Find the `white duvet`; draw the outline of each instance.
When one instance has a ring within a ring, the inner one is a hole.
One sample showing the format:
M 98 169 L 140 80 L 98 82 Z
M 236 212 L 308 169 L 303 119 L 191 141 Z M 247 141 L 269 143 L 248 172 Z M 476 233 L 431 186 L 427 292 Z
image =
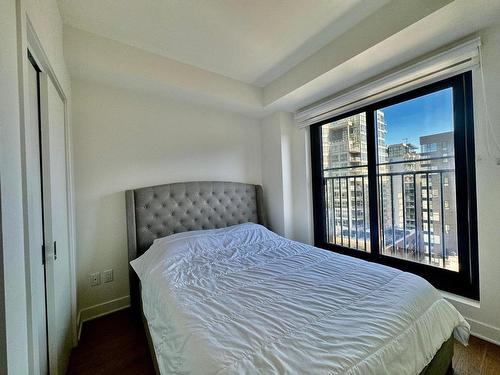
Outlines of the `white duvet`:
M 222 229 L 181 233 L 156 240 L 146 253 L 131 263 L 142 283 L 143 308 L 150 330 L 161 374 L 418 374 L 432 359 L 435 353 L 453 332 L 458 340 L 466 345 L 469 334 L 469 325 L 453 306 L 442 298 L 439 292 L 422 278 L 391 268 L 323 250 L 283 238 L 257 224 L 244 224 Z

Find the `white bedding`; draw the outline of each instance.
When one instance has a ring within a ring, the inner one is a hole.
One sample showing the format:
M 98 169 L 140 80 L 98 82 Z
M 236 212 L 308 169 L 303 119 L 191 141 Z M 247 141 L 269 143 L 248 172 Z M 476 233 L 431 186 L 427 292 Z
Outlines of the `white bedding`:
M 181 233 L 156 240 L 146 253 L 131 263 L 141 281 L 144 313 L 147 319 L 161 374 L 418 374 L 431 360 L 444 341 L 454 332 L 456 338 L 466 345 L 469 334 L 469 325 L 453 306 L 442 298 L 439 292 L 422 278 L 391 268 L 323 250 L 285 239 L 257 224 L 244 224 L 222 229 Z

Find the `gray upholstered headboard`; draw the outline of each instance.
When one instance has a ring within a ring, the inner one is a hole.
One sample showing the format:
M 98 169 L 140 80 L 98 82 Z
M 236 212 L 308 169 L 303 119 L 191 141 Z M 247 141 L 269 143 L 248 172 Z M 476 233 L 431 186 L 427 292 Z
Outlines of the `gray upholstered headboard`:
M 268 226 L 263 205 L 263 195 L 261 186 L 257 185 L 229 182 L 182 182 L 141 188 L 126 191 L 126 204 L 129 262 L 144 253 L 151 245 L 155 239 L 176 233 L 195 230 L 222 228 L 240 223 L 253 222 Z M 138 298 L 138 282 L 133 270 L 130 274 L 131 300 L 133 306 Z

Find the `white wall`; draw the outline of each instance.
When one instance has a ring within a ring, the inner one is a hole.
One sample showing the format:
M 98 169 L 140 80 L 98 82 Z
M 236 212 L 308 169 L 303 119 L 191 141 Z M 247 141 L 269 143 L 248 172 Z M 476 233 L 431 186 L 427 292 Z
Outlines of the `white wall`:
M 310 191 L 310 179 L 308 141 L 309 133 L 307 129 L 297 129 L 291 113 L 277 112 L 264 118 L 261 124 L 262 130 L 261 134 L 262 150 L 262 183 L 264 191 L 264 200 L 271 230 L 281 235 L 301 242 L 312 243 L 312 223 Z
M 262 181 L 264 192 L 264 202 L 269 221 L 270 229 L 279 234 L 286 237 L 294 238 L 294 217 L 293 212 L 295 204 L 293 197 L 294 192 L 293 179 L 293 158 L 292 154 L 293 142 L 292 135 L 294 132 L 294 121 L 291 113 L 281 112 L 277 112 L 264 118 L 261 123 L 262 163 Z
M 132 188 L 179 181 L 210 180 L 234 181 L 261 184 L 261 172 L 260 126 L 258 120 L 193 104 L 177 99 L 152 95 L 88 81 L 74 80 L 72 84 L 73 104 L 73 137 L 76 193 L 77 231 L 78 301 L 80 310 L 128 295 L 128 272 L 124 191 Z M 109 269 L 114 268 L 115 281 L 95 287 L 89 286 L 89 274 Z M 90 308 L 84 315 L 101 312 L 99 308 Z
M 0 1 L 0 33 L 2 42 L 0 44 L 0 164 L 2 223 L 2 256 L 3 260 L 0 287 L 4 289 L 5 307 L 5 325 L 3 335 L 6 341 L 6 346 L 2 345 L 2 352 L 0 366 L 0 373 L 24 374 L 28 372 L 27 358 L 28 360 L 26 286 L 24 259 L 21 174 L 20 113 L 18 85 L 17 35 L 16 16 L 16 6 L 15 1 Z
M 500 239 L 500 166 L 496 162 L 495 157 L 500 157 L 500 151 L 497 147 L 495 155 L 489 155 L 487 141 L 491 145 L 492 134 L 486 130 L 485 109 L 481 88 L 480 74 L 474 74 L 475 137 L 476 149 L 476 176 L 479 244 L 480 292 L 480 306 L 457 301 L 452 301 L 470 322 L 473 330 L 476 334 L 495 341 L 500 344 L 500 253 L 499 249 Z M 487 95 L 487 102 L 496 138 L 500 142 L 500 108 L 498 104 L 500 100 L 500 39 L 500 23 L 480 33 L 483 45 L 483 64 Z
M 313 232 L 312 203 L 312 185 L 310 164 L 309 129 L 298 129 L 294 121 L 290 127 L 290 133 L 291 145 L 290 149 L 292 168 L 292 185 L 293 217 L 292 221 L 293 225 L 292 231 L 294 240 L 310 244 L 314 243 Z
M 161 56 L 103 37 L 70 27 L 66 25 L 64 29 L 64 51 L 68 67 L 73 79 L 90 80 L 112 84 L 123 88 L 153 92 L 158 96 L 162 95 L 175 96 L 193 102 L 208 104 L 219 109 L 247 114 L 254 114 L 262 110 L 262 89 L 239 81 Z
M 285 220 L 284 207 L 285 205 L 283 193 L 284 187 L 283 179 L 282 142 L 281 113 L 278 112 L 263 119 L 261 124 L 262 160 L 262 184 L 264 192 L 264 204 L 268 220 L 270 229 L 281 235 L 285 235 Z
M 474 94 L 477 192 L 478 202 L 480 284 L 481 300 L 479 304 L 457 296 L 448 295 L 449 299 L 470 322 L 474 334 L 500 344 L 500 252 L 497 247 L 500 242 L 500 232 L 498 228 L 500 221 L 500 166 L 496 164 L 495 156 L 488 155 L 486 141 L 492 137 L 486 130 L 480 75 L 475 73 Z M 313 238 L 309 146 L 309 131 L 294 127 L 289 129 L 288 135 L 291 139 L 292 171 L 292 178 L 290 183 L 292 187 L 293 206 L 292 215 L 293 230 L 289 237 L 303 242 L 312 243 Z M 484 70 L 489 109 L 497 139 L 500 140 L 500 107 L 495 104 L 500 102 L 500 28 L 500 24 L 479 33 L 483 41 Z M 280 139 L 277 135 L 280 123 L 269 116 L 263 123 L 263 150 L 274 150 L 273 154 L 263 154 L 263 181 L 268 197 L 279 197 L 283 202 L 282 191 L 288 187 L 279 184 L 279 177 L 276 170 L 283 170 L 283 166 L 276 165 L 276 159 L 271 163 L 266 162 L 268 157 L 278 158 L 276 150 L 281 149 Z M 274 207 L 268 214 L 276 220 L 285 221 L 284 213 L 279 211 L 279 207 Z M 500 150 L 495 154 L 500 157 Z M 266 182 L 272 178 L 272 183 Z

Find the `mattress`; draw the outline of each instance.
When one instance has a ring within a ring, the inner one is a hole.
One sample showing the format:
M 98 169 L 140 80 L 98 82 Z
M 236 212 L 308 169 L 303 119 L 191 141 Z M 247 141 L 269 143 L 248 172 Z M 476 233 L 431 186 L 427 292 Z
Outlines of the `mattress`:
M 456 309 L 434 288 L 425 280 L 415 275 L 381 265 L 342 255 L 283 238 L 259 225 L 249 223 L 221 229 L 181 233 L 155 240 L 149 250 L 130 263 L 141 279 L 143 310 L 151 335 L 161 374 L 418 374 L 431 360 L 439 348 L 453 333 L 460 342 L 467 344 L 470 326 Z

